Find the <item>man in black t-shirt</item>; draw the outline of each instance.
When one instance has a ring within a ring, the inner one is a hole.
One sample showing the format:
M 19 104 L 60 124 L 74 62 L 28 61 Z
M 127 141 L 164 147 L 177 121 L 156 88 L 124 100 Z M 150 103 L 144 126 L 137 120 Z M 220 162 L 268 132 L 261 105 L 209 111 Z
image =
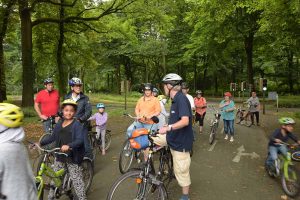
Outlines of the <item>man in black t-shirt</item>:
M 158 132 L 163 135 L 166 134 L 166 141 L 170 148 L 173 157 L 174 169 L 174 173 L 179 184 L 182 188 L 182 195 L 180 200 L 189 200 L 189 188 L 191 183 L 190 174 L 190 162 L 191 164 L 190 151 L 192 150 L 193 140 L 194 140 L 192 126 L 192 112 L 190 103 L 188 99 L 181 91 L 181 86 L 182 78 L 176 74 L 170 73 L 165 76 L 162 81 L 164 84 L 164 90 L 166 95 L 172 99 L 172 103 L 170 111 L 169 124 L 163 127 Z

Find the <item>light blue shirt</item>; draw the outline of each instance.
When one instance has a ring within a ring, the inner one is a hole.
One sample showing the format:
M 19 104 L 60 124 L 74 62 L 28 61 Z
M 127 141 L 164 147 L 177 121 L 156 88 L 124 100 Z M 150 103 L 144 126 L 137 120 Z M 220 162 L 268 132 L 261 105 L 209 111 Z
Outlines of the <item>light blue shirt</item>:
M 222 118 L 226 120 L 234 120 L 235 116 L 234 112 L 235 111 L 225 112 L 225 110 L 230 109 L 235 107 L 235 105 L 234 101 L 230 100 L 230 103 L 229 104 L 225 106 L 220 108 L 222 110 L 221 113 Z M 225 104 L 225 100 L 222 100 L 220 104 L 221 106 Z

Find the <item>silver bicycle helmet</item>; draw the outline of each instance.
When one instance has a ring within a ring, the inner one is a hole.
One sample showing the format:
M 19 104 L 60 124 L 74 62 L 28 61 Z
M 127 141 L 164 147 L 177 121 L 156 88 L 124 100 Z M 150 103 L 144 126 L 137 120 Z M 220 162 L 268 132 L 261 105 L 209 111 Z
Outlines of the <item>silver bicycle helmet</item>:
M 168 73 L 170 74 L 165 75 L 163 79 L 162 78 L 162 82 L 166 84 L 170 84 L 174 86 L 180 84 L 182 82 L 182 78 L 177 74 L 173 73 Z
M 82 79 L 76 78 L 78 77 L 73 77 L 73 78 L 69 80 L 69 86 L 80 85 L 82 85 L 83 84 L 81 80 Z

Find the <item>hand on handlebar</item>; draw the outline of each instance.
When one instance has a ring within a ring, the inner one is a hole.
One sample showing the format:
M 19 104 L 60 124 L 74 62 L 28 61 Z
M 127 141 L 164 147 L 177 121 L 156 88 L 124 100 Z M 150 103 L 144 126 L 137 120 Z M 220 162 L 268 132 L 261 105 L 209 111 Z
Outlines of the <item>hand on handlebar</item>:
M 274 141 L 276 144 L 284 144 L 282 140 L 278 139 L 275 138 Z
M 62 153 L 63 152 L 66 152 L 70 150 L 70 147 L 67 145 L 63 145 L 61 148 Z

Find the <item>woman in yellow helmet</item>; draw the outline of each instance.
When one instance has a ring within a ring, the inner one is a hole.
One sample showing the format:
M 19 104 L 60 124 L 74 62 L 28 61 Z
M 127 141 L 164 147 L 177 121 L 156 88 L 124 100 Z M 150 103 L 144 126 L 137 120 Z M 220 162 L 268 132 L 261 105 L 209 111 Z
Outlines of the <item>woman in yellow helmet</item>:
M 0 196 L 4 197 L 4 196 L 8 199 L 12 199 L 33 200 L 37 199 L 36 187 L 33 173 L 30 164 L 27 152 L 22 142 L 25 136 L 23 128 L 21 127 L 24 116 L 23 113 L 19 107 L 12 104 L 6 103 L 0 103 Z

